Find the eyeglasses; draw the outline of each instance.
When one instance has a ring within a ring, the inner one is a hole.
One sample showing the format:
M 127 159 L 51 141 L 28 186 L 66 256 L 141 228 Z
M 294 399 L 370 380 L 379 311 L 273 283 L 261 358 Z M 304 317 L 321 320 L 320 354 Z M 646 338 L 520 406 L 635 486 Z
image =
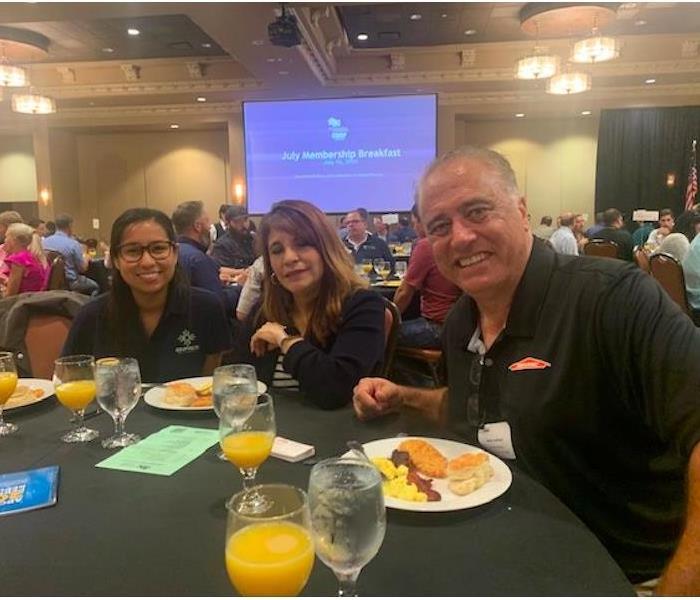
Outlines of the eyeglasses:
M 469 375 L 469 383 L 476 388 L 467 398 L 467 423 L 471 426 L 480 428 L 484 426 L 486 421 L 485 416 L 485 409 L 481 404 L 479 398 L 479 390 L 481 382 L 484 360 L 484 355 L 479 355 L 473 358 L 470 368 Z
M 136 243 L 130 244 L 125 244 L 118 247 L 119 256 L 129 263 L 135 263 L 141 260 L 145 251 L 155 260 L 163 260 L 169 257 L 172 251 L 175 246 L 175 242 L 165 241 L 156 241 L 144 246 Z

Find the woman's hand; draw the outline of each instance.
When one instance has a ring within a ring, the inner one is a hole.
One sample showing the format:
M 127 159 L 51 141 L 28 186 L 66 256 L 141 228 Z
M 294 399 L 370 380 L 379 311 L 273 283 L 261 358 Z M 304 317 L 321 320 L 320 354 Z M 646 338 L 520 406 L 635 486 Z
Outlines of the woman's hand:
M 274 322 L 267 322 L 257 330 L 251 339 L 250 348 L 252 353 L 259 357 L 263 356 L 267 352 L 280 347 L 281 341 L 288 335 L 281 324 Z

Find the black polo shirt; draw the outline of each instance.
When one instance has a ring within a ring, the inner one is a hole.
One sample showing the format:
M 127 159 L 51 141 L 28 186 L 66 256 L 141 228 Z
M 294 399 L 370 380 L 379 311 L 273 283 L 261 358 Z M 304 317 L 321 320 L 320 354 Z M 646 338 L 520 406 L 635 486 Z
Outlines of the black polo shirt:
M 192 287 L 170 292 L 164 312 L 150 339 L 142 327 L 132 327 L 129 333 L 127 352 L 119 352 L 109 330 L 107 308 L 108 294 L 100 296 L 83 306 L 74 321 L 63 349 L 62 355 L 89 354 L 97 358 L 113 356 L 130 356 L 138 359 L 142 382 L 162 382 L 201 375 L 206 355 L 219 353 L 230 349 L 232 345 L 229 329 L 221 302 L 214 294 L 206 290 Z
M 477 391 L 486 423 L 506 421 L 510 426 L 517 464 L 554 492 L 596 533 L 633 582 L 658 576 L 673 550 L 681 530 L 685 504 L 685 477 L 689 455 L 700 437 L 700 333 L 651 277 L 632 265 L 617 260 L 558 255 L 535 238 L 532 254 L 513 300 L 506 327 L 484 357 L 480 385 L 471 365 L 478 355 L 465 350 L 477 324 L 478 312 L 474 301 L 465 295 L 457 302 L 444 324 L 443 341 L 449 387 L 450 426 L 473 442 L 478 429 L 467 424 L 467 398 Z
M 374 234 L 368 233 L 367 239 L 355 251 L 355 247 L 347 237 L 343 241 L 346 246 L 350 251 L 355 262 L 359 264 L 364 260 L 383 259 L 391 264 L 391 271 L 394 271 L 395 260 L 386 242 Z

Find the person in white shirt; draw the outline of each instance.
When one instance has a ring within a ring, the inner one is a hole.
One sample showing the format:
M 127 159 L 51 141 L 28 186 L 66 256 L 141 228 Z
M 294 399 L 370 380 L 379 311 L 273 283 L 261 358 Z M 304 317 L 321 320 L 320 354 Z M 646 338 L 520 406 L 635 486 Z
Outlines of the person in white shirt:
M 560 221 L 560 226 L 552 235 L 549 240 L 554 249 L 557 253 L 578 256 L 578 245 L 573 230 L 574 221 L 575 217 L 573 213 L 568 212 L 561 215 L 559 219 Z
M 652 230 L 647 240 L 647 244 L 651 247 L 651 251 L 657 249 L 661 244 L 666 236 L 670 234 L 674 229 L 675 223 L 673 212 L 669 209 L 662 209 L 659 214 L 659 228 Z

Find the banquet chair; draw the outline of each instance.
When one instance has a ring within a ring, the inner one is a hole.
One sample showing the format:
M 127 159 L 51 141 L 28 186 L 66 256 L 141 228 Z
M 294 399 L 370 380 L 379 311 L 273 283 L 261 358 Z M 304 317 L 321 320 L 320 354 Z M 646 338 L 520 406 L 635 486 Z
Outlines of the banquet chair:
M 649 257 L 644 250 L 642 246 L 636 246 L 633 251 L 633 254 L 635 262 L 640 269 L 647 273 L 650 273 L 650 268 Z
M 63 256 L 59 254 L 58 255 L 49 260 L 49 274 L 47 280 L 47 290 L 67 290 L 69 288 L 65 274 L 65 262 Z
M 600 239 L 591 239 L 584 247 L 584 254 L 587 256 L 592 256 L 610 258 L 618 258 L 618 245 L 612 241 Z
M 401 321 L 401 314 L 397 306 L 392 301 L 387 298 L 383 297 L 385 304 L 385 316 L 384 320 L 385 332 L 385 351 L 382 369 L 378 375 L 382 377 L 388 377 L 390 371 L 392 366 L 397 343 L 399 328 Z
M 681 308 L 687 315 L 693 315 L 688 303 L 684 276 L 681 264 L 677 259 L 669 254 L 663 253 L 655 253 L 649 259 L 651 275 L 658 281 L 661 286 L 668 294 Z
M 439 367 L 442 357 L 442 352 L 438 349 L 420 348 L 408 346 L 398 346 L 396 350 L 396 355 L 402 357 L 418 361 L 427 365 L 431 375 L 435 387 L 441 387 L 442 382 L 439 371 Z
M 51 380 L 54 370 L 54 362 L 60 355 L 62 348 L 71 326 L 72 320 L 64 316 L 48 314 L 33 314 L 29 319 L 24 338 L 26 349 L 31 367 L 33 377 Z

